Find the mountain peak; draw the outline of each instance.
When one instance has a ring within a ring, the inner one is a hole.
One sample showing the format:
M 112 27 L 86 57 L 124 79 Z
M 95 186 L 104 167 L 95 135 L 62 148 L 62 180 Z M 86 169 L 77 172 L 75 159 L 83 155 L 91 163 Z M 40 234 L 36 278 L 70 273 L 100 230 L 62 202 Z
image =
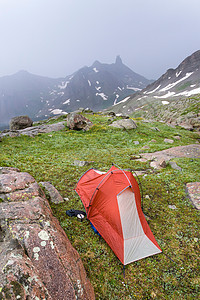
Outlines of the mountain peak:
M 123 64 L 122 61 L 122 60 L 119 54 L 116 58 L 115 64 L 119 64 L 117 65 Z
M 25 70 L 21 70 L 16 73 L 17 74 L 21 75 L 25 75 L 29 74 L 29 72 Z
M 92 67 L 97 67 L 102 64 L 97 60 L 93 63 Z

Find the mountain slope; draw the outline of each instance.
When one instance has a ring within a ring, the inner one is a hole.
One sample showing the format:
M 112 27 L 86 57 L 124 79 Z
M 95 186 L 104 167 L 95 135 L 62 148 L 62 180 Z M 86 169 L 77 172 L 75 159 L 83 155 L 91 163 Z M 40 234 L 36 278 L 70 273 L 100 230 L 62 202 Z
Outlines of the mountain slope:
M 114 111 L 119 113 L 131 113 L 140 108 L 142 109 L 145 104 L 157 103 L 167 105 L 171 101 L 177 100 L 183 97 L 188 97 L 200 93 L 200 49 L 185 59 L 176 69 L 170 69 L 164 74 L 156 81 L 149 85 L 139 93 L 136 94 L 124 99 L 117 105 L 111 108 Z
M 55 98 L 47 104 L 37 117 L 41 117 L 47 113 L 47 108 L 51 109 L 51 113 L 63 112 L 67 112 L 75 110 L 81 107 L 85 108 L 88 107 L 95 111 L 100 110 L 114 104 L 136 91 L 141 90 L 151 82 L 133 71 L 123 64 L 119 56 L 118 56 L 114 64 L 103 64 L 96 60 L 93 65 L 89 67 L 83 67 L 71 76 L 66 77 L 58 87 L 53 90 Z
M 82 68 L 73 74 L 63 78 L 53 79 L 34 75 L 25 71 L 21 71 L 11 76 L 7 76 L 0 78 L 0 127 L 7 125 L 11 117 L 19 115 L 27 114 L 34 120 L 42 119 L 56 114 L 65 113 L 79 109 L 80 107 L 84 108 L 88 107 L 95 111 L 103 109 L 117 103 L 124 98 L 146 87 L 151 81 L 136 73 L 122 63 L 122 59 L 118 56 L 114 64 L 103 64 L 97 61 L 91 66 Z
M 7 125 L 10 119 L 14 116 L 23 114 L 27 114 L 34 118 L 35 114 L 39 111 L 44 104 L 45 98 L 49 97 L 49 93 L 60 81 L 60 79 L 53 79 L 35 75 L 29 73 L 25 71 L 21 71 L 13 75 L 0 78 L 0 125 L 3 126 Z

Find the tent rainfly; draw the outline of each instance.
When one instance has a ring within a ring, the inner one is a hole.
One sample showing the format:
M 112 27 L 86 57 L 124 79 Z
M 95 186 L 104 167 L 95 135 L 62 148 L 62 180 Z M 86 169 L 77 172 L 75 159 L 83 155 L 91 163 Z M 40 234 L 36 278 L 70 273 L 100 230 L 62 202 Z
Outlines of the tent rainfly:
M 76 191 L 80 197 L 86 210 L 87 217 L 111 248 L 123 265 L 125 265 L 143 258 L 162 252 L 151 231 L 143 213 L 141 207 L 141 200 L 139 187 L 136 180 L 131 172 L 119 169 L 114 166 L 113 165 L 107 173 L 93 169 L 89 169 L 79 180 L 76 187 Z

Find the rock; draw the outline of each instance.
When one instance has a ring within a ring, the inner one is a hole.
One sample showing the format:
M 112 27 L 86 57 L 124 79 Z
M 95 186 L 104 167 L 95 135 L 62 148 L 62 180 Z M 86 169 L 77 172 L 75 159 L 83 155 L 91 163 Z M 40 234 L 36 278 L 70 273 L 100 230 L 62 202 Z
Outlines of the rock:
M 23 129 L 29 127 L 31 127 L 33 123 L 33 121 L 27 116 L 17 116 L 19 117 L 15 117 L 10 120 L 10 124 L 9 124 L 11 132 L 13 130 L 18 130 Z
M 84 115 L 73 113 L 69 113 L 67 117 L 67 126 L 69 129 L 76 130 L 82 130 L 86 131 L 90 129 L 93 125 L 93 124 L 90 120 L 83 116 Z
M 182 168 L 178 166 L 175 162 L 171 161 L 169 161 L 170 166 L 174 169 L 177 170 L 182 171 Z
M 86 108 L 81 111 L 84 113 L 93 113 L 93 109 L 92 111 L 90 108 Z
M 154 143 L 158 142 L 154 139 L 153 138 L 150 142 Z
M 124 115 L 121 113 L 116 113 L 116 116 L 121 118 L 122 119 L 129 119 L 129 116 L 128 115 Z
M 183 122 L 184 123 L 179 123 L 178 125 L 183 128 L 190 131 L 193 131 L 194 128 L 193 127 L 191 124 Z
M 131 118 L 127 115 L 121 115 L 120 118 L 123 119 L 128 119 Z
M 49 133 L 53 131 L 59 131 L 65 129 L 65 122 L 59 122 L 57 123 L 45 125 L 41 125 L 30 127 L 20 130 L 13 131 L 9 131 L 5 133 L 4 133 L 0 135 L 3 136 L 9 135 L 10 137 L 14 137 L 22 135 L 26 135 L 32 137 L 33 137 L 39 134 L 44 133 Z
M 166 143 L 171 143 L 171 144 L 175 142 L 171 139 L 169 139 L 165 138 L 164 141 Z
M 145 158 L 140 158 L 136 160 L 138 160 L 138 161 L 142 162 L 146 162 L 149 161 Z
M 200 123 L 194 123 L 193 126 L 194 129 L 200 131 Z
M 111 111 L 110 112 L 109 111 L 107 115 L 110 116 L 115 117 L 115 115 L 116 117 L 115 112 Z
M 181 138 L 178 134 L 177 136 L 173 136 L 174 139 L 180 140 Z
M 188 194 L 189 198 L 196 209 L 200 210 L 200 182 L 193 182 L 191 183 L 187 183 L 186 186 L 186 190 Z
M 139 155 L 131 155 L 130 158 L 130 160 L 136 160 L 137 158 L 137 160 L 141 158 L 141 156 Z
M 166 125 L 172 128 L 176 128 L 176 124 L 177 126 L 176 122 L 172 122 L 170 123 L 166 123 Z
M 132 142 L 136 145 L 139 145 L 139 141 L 134 141 Z
M 16 168 L 6 167 L 0 167 L 0 174 L 6 174 L 13 173 L 13 171 L 18 172 L 20 172 L 20 170 Z
M 150 146 L 146 145 L 145 145 L 139 150 L 141 151 L 146 149 L 150 149 Z
M 136 129 L 137 127 L 136 123 L 131 119 L 121 119 L 116 121 L 115 120 L 112 124 L 108 125 L 116 128 L 127 129 Z
M 40 182 L 40 183 L 44 188 L 47 193 L 48 193 L 49 199 L 52 202 L 56 204 L 58 204 L 64 202 L 64 200 L 60 194 L 59 193 L 57 189 L 49 182 Z
M 153 153 L 141 153 L 141 156 L 146 159 L 149 160 L 150 160 L 161 157 L 168 161 L 173 158 L 178 157 L 198 158 L 200 158 L 200 145 L 198 144 L 189 144 L 191 145 L 182 146 L 172 147 L 168 149 L 160 151 L 157 151 Z
M 160 158 L 154 161 L 150 162 L 150 166 L 154 168 L 155 169 L 159 169 L 164 168 L 168 165 L 167 164 L 164 158 L 160 157 Z
M 42 190 L 32 176 L 27 173 L 22 173 L 10 168 L 1 168 L 0 181 L 1 192 L 6 200 L 4 202 L 0 201 L 0 299 L 45 299 L 49 300 L 86 299 L 95 299 L 93 289 L 86 275 L 82 262 L 78 253 L 72 246 L 65 233 L 59 224 L 58 220 L 54 217 L 48 202 Z M 24 195 L 26 189 L 26 199 L 18 194 Z M 11 196 L 12 201 L 8 200 Z
M 85 161 L 74 160 L 74 161 L 73 165 L 82 167 L 89 164 L 89 162 Z
M 151 127 L 151 129 L 155 131 L 159 131 L 160 133 L 160 129 L 156 127 Z
M 146 174 L 146 171 L 139 171 L 135 170 L 137 171 L 133 171 L 133 174 L 137 174 L 135 175 L 140 176 Z
M 64 200 L 64 201 L 68 202 L 70 199 L 67 197 L 63 198 Z
M 43 133 L 49 133 L 53 131 L 59 131 L 64 129 L 65 127 L 65 122 L 60 122 L 56 123 L 47 125 L 41 125 L 33 127 L 30 129 L 25 129 L 20 131 L 20 135 L 24 135 L 33 136 Z
M 18 137 L 20 135 L 18 131 L 10 131 L 9 134 L 10 137 L 15 138 L 13 137 Z
M 173 210 L 176 210 L 178 208 L 174 205 L 168 205 L 169 208 Z

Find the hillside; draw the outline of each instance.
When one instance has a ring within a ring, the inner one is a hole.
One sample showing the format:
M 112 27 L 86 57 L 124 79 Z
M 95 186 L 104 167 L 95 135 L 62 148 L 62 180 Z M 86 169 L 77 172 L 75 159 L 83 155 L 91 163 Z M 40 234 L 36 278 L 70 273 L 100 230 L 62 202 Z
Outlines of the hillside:
M 176 163 L 179 168 L 173 168 L 174 164 L 167 163 L 165 167 L 158 170 L 151 167 L 150 162 L 140 158 L 142 153 L 159 151 L 173 147 L 191 145 L 199 147 L 199 134 L 177 127 L 172 127 L 160 122 L 147 122 L 141 119 L 136 120 L 137 128 L 132 130 L 118 129 L 108 126 L 112 121 L 109 115 L 88 114 L 85 116 L 92 121 L 94 125 L 88 132 L 70 130 L 66 128 L 58 132 L 40 134 L 34 137 L 22 136 L 14 138 L 8 137 L 3 137 L 0 143 L 0 166 L 19 168 L 21 171 L 30 173 L 39 182 L 47 181 L 52 183 L 66 200 L 63 204 L 51 204 L 54 214 L 58 219 L 69 239 L 80 255 L 89 278 L 95 290 L 96 299 L 195 299 L 199 291 L 199 265 L 198 261 L 199 255 L 199 230 L 198 226 L 199 214 L 187 196 L 186 189 L 186 183 L 199 181 L 200 159 L 189 155 L 184 157 L 172 158 L 171 162 Z M 163 253 L 137 261 L 126 266 L 126 276 L 123 278 L 123 267 L 109 246 L 93 232 L 87 219 L 80 222 L 75 218 L 66 217 L 66 210 L 73 209 L 83 209 L 82 203 L 74 189 L 80 177 L 88 168 L 94 168 L 103 171 L 107 171 L 113 162 L 122 168 L 138 171 L 143 193 L 143 211 L 150 227 Z M 79 166 L 74 164 L 74 160 L 87 161 L 87 165 Z M 60 117 L 57 121 L 63 121 L 64 117 Z
M 157 80 L 148 86 L 140 92 L 124 99 L 118 104 L 109 109 L 119 113 L 126 114 L 130 114 L 139 109 L 143 109 L 143 105 L 151 105 L 155 107 L 156 103 L 157 104 L 165 105 L 165 108 L 172 101 L 178 101 L 181 99 L 195 95 L 200 94 L 200 49 L 188 57 L 175 69 L 170 69 Z
M 114 63 L 110 64 L 103 64 L 96 60 L 93 65 L 89 67 L 84 67 L 72 74 L 63 78 L 53 79 L 31 74 L 25 71 L 21 71 L 13 75 L 0 78 L 0 129 L 8 125 L 9 121 L 12 117 L 20 115 L 27 115 L 34 120 L 38 120 L 47 118 L 53 115 L 64 114 L 81 108 L 89 108 L 96 111 L 101 110 L 115 104 L 124 98 L 137 91 L 141 90 L 147 86 L 151 81 L 132 71 L 131 69 L 124 65 L 119 55 Z

